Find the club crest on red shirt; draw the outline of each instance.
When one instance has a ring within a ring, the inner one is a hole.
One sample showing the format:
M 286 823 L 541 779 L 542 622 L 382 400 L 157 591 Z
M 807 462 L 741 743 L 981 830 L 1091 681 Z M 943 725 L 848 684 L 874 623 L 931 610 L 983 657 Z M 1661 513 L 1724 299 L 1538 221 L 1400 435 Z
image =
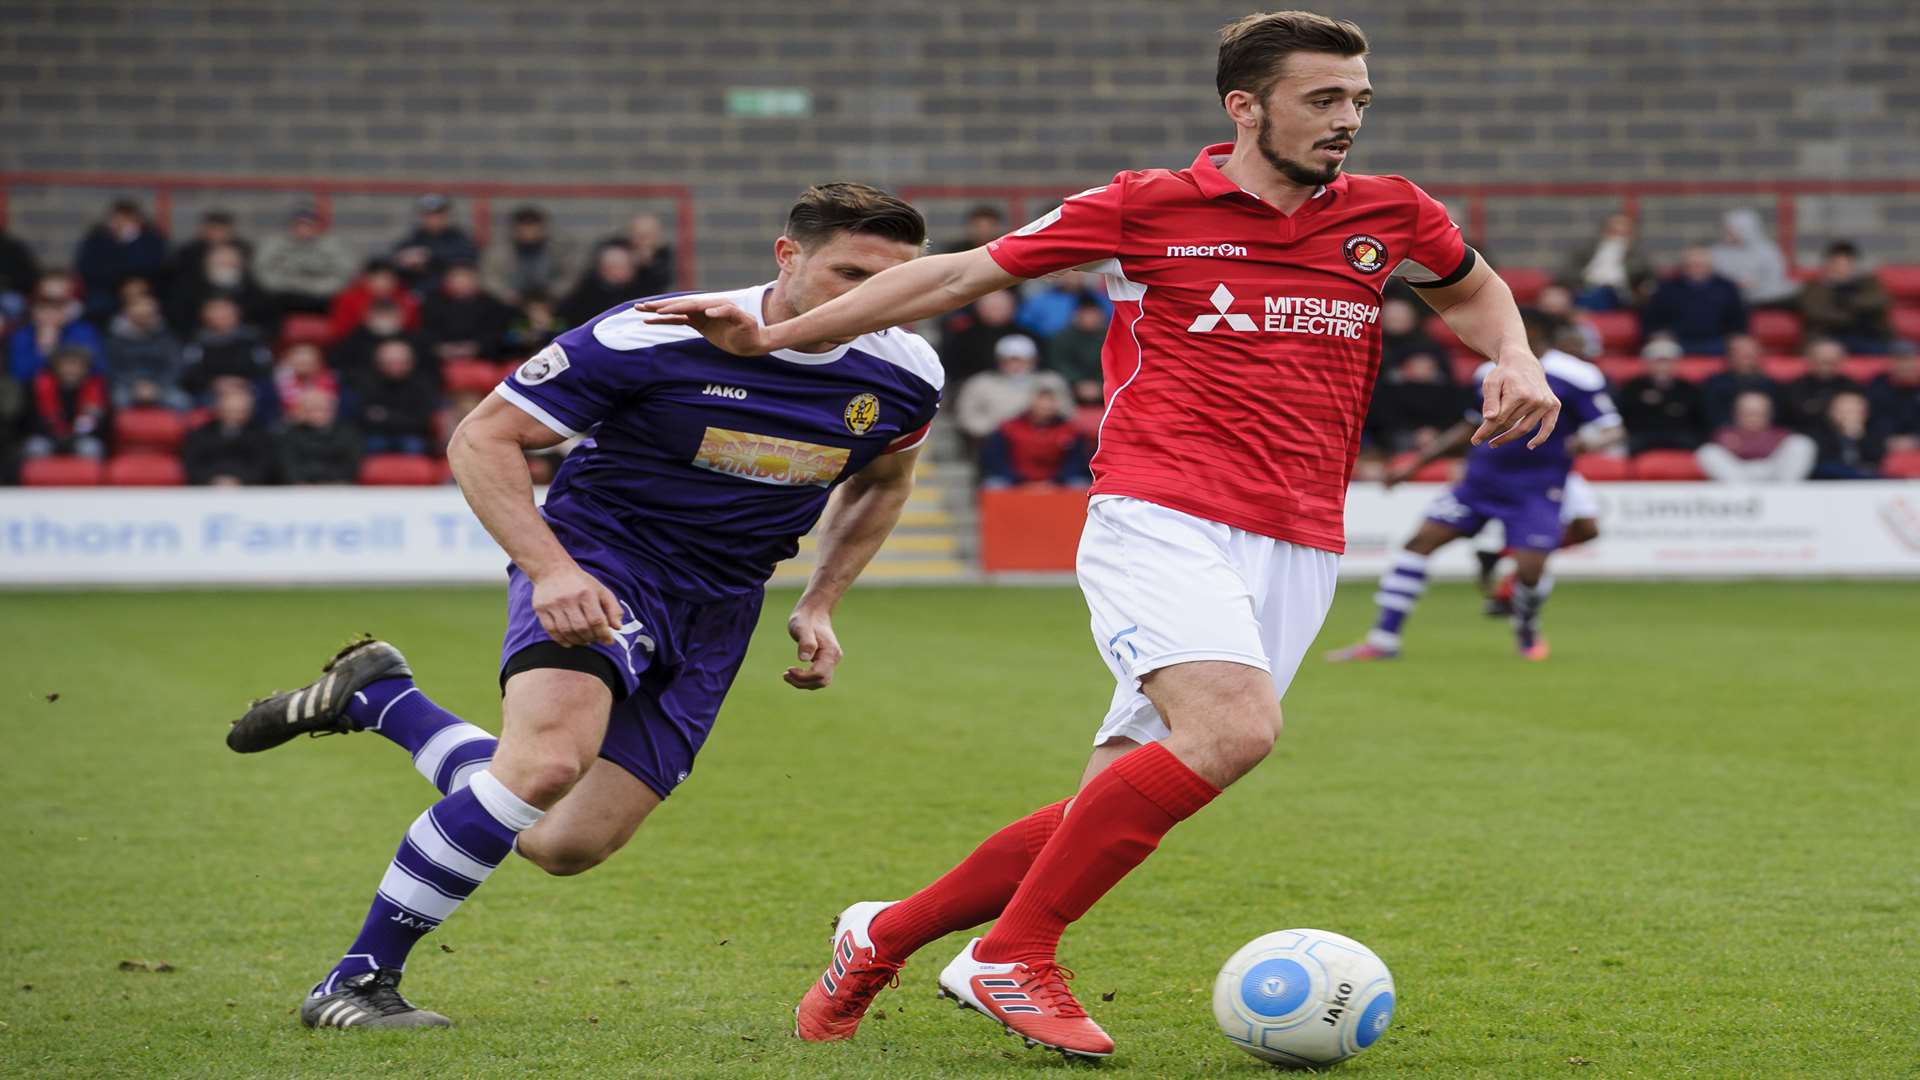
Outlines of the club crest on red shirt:
M 1384 269 L 1387 264 L 1387 248 L 1377 238 L 1366 234 L 1356 234 L 1346 239 L 1343 246 L 1343 252 L 1349 264 L 1362 273 L 1373 273 Z

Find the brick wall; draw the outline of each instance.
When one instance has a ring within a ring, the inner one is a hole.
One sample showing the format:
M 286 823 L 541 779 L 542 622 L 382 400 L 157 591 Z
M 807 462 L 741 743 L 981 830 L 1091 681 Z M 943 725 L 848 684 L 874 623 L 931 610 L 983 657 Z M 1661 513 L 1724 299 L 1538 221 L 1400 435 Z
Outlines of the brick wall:
M 182 0 L 0 0 L 0 169 L 694 183 L 703 279 L 718 286 L 764 275 L 767 249 L 793 192 L 811 180 L 849 177 L 887 185 L 1017 183 L 1078 190 L 1127 167 L 1180 164 L 1227 131 L 1212 93 L 1212 28 L 1250 8 L 1220 2 L 960 0 L 581 0 L 539 5 L 489 0 L 194 3 Z M 1357 0 L 1338 9 L 1370 31 L 1378 100 L 1352 164 L 1359 171 L 1404 173 L 1435 189 L 1466 181 L 1920 176 L 1920 6 L 1906 0 L 1458 0 L 1448 3 Z M 1799 200 L 1804 253 L 1831 234 L 1852 235 L 1884 258 L 1920 261 L 1920 196 Z M 1484 245 L 1504 264 L 1545 264 L 1608 209 L 1601 200 L 1517 200 L 1492 207 Z M 108 192 L 28 189 L 12 194 L 14 228 L 60 260 Z M 1711 232 L 1716 215 L 1740 200 L 1692 198 L 1648 201 L 1649 242 L 1662 251 Z M 814 115 L 805 119 L 728 119 L 724 95 L 732 87 L 797 87 L 811 91 Z M 398 234 L 405 201 L 368 197 L 342 205 L 342 230 L 367 246 Z M 197 196 L 179 204 L 181 218 L 210 201 L 237 207 L 258 231 L 277 221 L 285 196 Z M 570 228 L 606 228 L 627 208 L 584 202 L 563 208 Z M 942 235 L 955 231 L 960 201 L 929 202 Z

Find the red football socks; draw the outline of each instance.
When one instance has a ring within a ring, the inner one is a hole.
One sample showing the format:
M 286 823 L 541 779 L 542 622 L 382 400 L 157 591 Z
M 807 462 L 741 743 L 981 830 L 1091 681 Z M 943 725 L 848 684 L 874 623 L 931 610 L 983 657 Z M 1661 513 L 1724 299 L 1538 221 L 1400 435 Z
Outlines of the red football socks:
M 1052 963 L 1061 933 L 1155 850 L 1163 834 L 1215 798 L 1220 792 L 1161 745 L 1154 742 L 1124 755 L 1088 783 L 1074 800 L 1072 808 L 1033 863 L 996 924 L 975 949 L 975 958 L 992 963 Z
M 971 928 L 1000 915 L 1040 851 L 1058 827 L 1068 800 L 1061 800 L 1012 823 L 982 842 L 967 858 L 938 879 L 906 899 L 883 910 L 868 928 L 878 957 L 899 963 L 928 943 L 951 932 Z

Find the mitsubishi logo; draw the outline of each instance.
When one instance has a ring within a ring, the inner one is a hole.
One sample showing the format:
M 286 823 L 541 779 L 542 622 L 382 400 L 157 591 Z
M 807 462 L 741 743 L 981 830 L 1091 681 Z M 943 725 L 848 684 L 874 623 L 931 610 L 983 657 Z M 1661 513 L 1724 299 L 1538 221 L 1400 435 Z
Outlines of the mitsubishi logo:
M 1211 331 L 1224 321 L 1231 330 L 1245 332 L 1255 332 L 1259 329 L 1249 315 L 1227 311 L 1236 299 L 1224 284 L 1219 284 L 1209 297 L 1217 313 L 1198 315 L 1188 329 L 1191 334 Z

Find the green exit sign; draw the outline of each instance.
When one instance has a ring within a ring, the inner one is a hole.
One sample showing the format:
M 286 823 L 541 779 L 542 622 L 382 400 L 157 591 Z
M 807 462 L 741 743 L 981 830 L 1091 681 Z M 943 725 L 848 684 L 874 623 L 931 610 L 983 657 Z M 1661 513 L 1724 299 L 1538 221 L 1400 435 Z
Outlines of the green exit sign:
M 731 116 L 761 118 L 785 118 L 810 116 L 812 112 L 811 91 L 799 88 L 733 88 L 726 92 L 726 111 Z

